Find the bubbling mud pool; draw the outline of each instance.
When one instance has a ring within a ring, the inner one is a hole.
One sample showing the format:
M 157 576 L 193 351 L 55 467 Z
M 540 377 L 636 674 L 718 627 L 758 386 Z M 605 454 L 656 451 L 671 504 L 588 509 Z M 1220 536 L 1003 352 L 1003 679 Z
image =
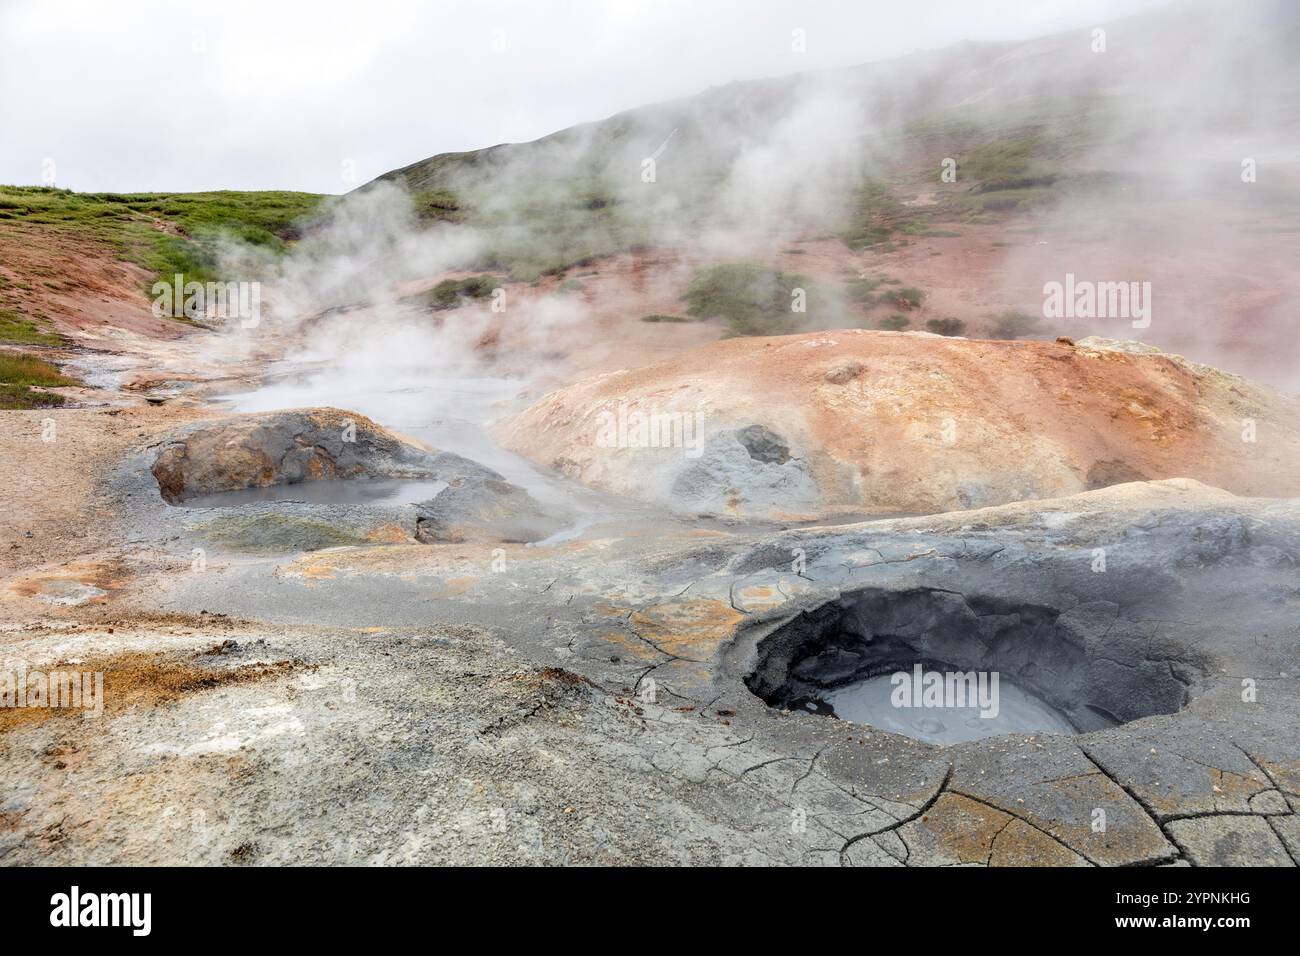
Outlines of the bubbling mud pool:
M 1061 713 L 1033 694 L 1004 679 L 989 687 L 991 694 L 974 694 L 966 699 L 967 706 L 958 706 L 941 698 L 937 706 L 928 706 L 914 699 L 903 705 L 898 704 L 903 683 L 912 676 L 900 671 L 898 675 L 881 675 L 840 687 L 820 696 L 820 700 L 836 717 L 944 746 L 998 735 L 1020 733 L 1075 733 L 1075 729 Z
M 1101 602 L 1064 609 L 984 592 L 961 593 L 938 588 L 912 587 L 899 589 L 862 588 L 799 614 L 758 639 L 744 684 L 770 706 L 834 716 L 942 745 L 1009 733 L 1088 733 L 1145 717 L 1178 712 L 1202 684 L 1208 663 L 1202 656 L 1168 637 L 1157 644 L 1133 638 L 1134 624 L 1120 617 L 1118 606 Z

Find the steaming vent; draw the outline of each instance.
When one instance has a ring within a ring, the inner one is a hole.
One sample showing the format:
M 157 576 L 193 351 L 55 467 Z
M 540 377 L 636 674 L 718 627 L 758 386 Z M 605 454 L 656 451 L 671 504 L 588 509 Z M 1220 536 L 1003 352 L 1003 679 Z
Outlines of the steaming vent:
M 848 593 L 781 626 L 760 643 L 758 664 L 745 680 L 751 691 L 772 706 L 836 716 L 942 745 L 1004 733 L 1086 733 L 1149 716 L 1174 713 L 1186 705 L 1201 684 L 1207 669 L 1205 661 L 1173 642 L 1149 643 L 1110 603 L 1096 602 L 1063 611 L 1054 607 L 926 588 L 898 591 L 871 589 Z

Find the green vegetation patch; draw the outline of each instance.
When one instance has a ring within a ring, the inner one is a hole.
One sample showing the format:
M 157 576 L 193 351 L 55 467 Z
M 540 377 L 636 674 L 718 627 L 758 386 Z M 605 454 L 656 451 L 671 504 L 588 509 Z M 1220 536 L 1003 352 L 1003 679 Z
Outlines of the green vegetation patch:
M 440 282 L 422 296 L 425 305 L 436 311 L 443 311 L 460 307 L 467 299 L 477 300 L 487 298 L 496 289 L 505 286 L 505 279 L 491 275 L 477 275 L 461 279 L 447 279 Z
M 1037 134 L 996 140 L 972 148 L 960 156 L 958 168 L 958 179 L 977 183 L 976 192 L 991 192 L 1052 186 L 1057 178 L 1057 170 L 1041 160 L 1042 140 Z
M 921 307 L 926 295 L 920 288 L 901 285 L 901 280 L 886 276 L 856 278 L 846 283 L 845 294 L 849 301 L 856 302 L 869 309 L 878 305 L 888 305 L 896 309 L 910 310 Z
M 1056 193 L 1049 189 L 1018 189 L 971 193 L 963 196 L 957 204 L 965 213 L 969 222 L 977 224 L 996 222 L 1001 215 L 1012 212 L 1025 211 L 1047 205 L 1057 198 Z
M 117 194 L 113 193 L 79 193 L 57 188 L 0 186 L 0 230 L 14 223 L 43 223 L 75 237 L 108 244 L 121 259 L 137 264 L 165 281 L 180 273 L 183 282 L 222 280 L 216 271 L 218 243 L 231 240 L 281 254 L 324 209 L 328 196 L 287 191 Z
M 904 287 L 890 290 L 886 295 L 888 301 L 897 307 L 911 309 L 920 307 L 925 297 L 925 292 L 915 287 Z
M 939 335 L 954 337 L 963 335 L 965 328 L 965 323 L 961 320 L 954 318 L 937 318 L 926 321 L 926 330 Z
M 427 189 L 418 191 L 412 194 L 412 202 L 418 219 L 424 222 L 461 222 L 465 220 L 467 212 L 460 198 L 452 191 L 441 189 Z
M 63 344 L 63 339 L 56 334 L 45 331 L 34 321 L 13 310 L 0 308 L 0 342 L 20 344 L 57 346 Z
M 0 410 L 23 410 L 52 407 L 64 404 L 66 400 L 63 396 L 56 393 L 40 391 L 21 385 L 4 384 L 0 383 Z
M 875 178 L 864 181 L 856 192 L 851 203 L 848 222 L 839 234 L 839 238 L 850 248 L 856 251 L 888 243 L 892 235 L 908 220 L 906 215 L 907 209 L 894 195 L 887 183 Z
M 473 268 L 508 272 L 513 279 L 531 282 L 545 276 L 563 276 L 571 270 L 589 268 L 601 258 L 641 247 L 653 230 L 649 209 L 623 200 L 609 184 L 599 177 L 578 175 L 561 181 L 514 181 L 466 190 L 467 219 L 484 239 L 484 252 Z
M 688 315 L 701 319 L 721 318 L 728 324 L 727 336 L 755 336 L 789 334 L 804 325 L 804 314 L 793 311 L 797 290 L 802 289 L 806 298 L 806 307 L 810 308 L 819 294 L 806 277 L 757 264 L 729 263 L 698 270 L 681 298 L 688 303 Z
M 0 410 L 18 410 L 57 406 L 65 403 L 65 397 L 56 393 L 41 391 L 31 386 L 44 388 L 77 385 L 75 380 L 63 375 L 55 365 L 41 359 L 12 350 L 0 350 Z
M 884 282 L 884 278 L 863 277 L 849 281 L 846 285 L 846 295 L 849 300 L 868 306 L 876 304 L 875 290 Z
M 1041 331 L 1041 323 L 1038 317 L 1030 314 L 1016 311 L 1005 311 L 993 317 L 991 321 L 991 336 L 1000 339 L 1016 339 L 1026 335 L 1034 334 Z
M 76 381 L 63 375 L 54 364 L 35 357 L 11 350 L 0 350 L 0 384 L 53 387 L 76 385 Z

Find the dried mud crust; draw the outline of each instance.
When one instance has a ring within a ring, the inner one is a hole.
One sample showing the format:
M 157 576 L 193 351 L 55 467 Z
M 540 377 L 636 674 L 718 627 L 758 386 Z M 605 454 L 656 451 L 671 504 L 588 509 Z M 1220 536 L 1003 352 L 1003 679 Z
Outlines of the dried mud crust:
M 9 728 L 1 761 L 22 780 L 42 782 L 9 793 L 0 834 L 0 858 L 6 863 L 100 860 L 118 862 L 261 863 L 745 863 L 792 861 L 801 857 L 806 840 L 789 831 L 790 802 L 777 785 L 739 783 L 740 765 L 756 757 L 718 714 L 689 713 L 607 693 L 564 668 L 528 666 L 478 628 L 441 627 L 371 633 L 318 630 L 298 636 L 242 624 L 221 657 L 294 655 L 290 644 L 328 648 L 329 663 L 313 669 L 284 670 L 244 681 L 183 682 L 173 693 L 99 720 L 48 720 Z M 753 819 L 769 817 L 770 830 L 753 833 Z M 832 840 L 831 831 L 814 821 L 811 832 Z
M 211 862 L 764 862 L 857 865 L 1147 865 L 1238 860 L 1291 863 L 1300 787 L 1300 758 L 1292 731 L 1300 706 L 1294 683 L 1272 676 L 1292 669 L 1300 635 L 1282 607 L 1257 598 L 1293 592 L 1300 531 L 1294 504 L 1244 501 L 1189 481 L 1125 486 L 1047 502 L 846 527 L 747 536 L 717 533 L 572 543 L 558 549 L 507 547 L 504 572 L 494 571 L 491 546 L 466 544 L 340 550 L 160 579 L 151 601 L 261 618 L 265 623 L 225 624 L 209 615 L 151 622 L 126 615 L 94 645 L 187 654 L 232 638 L 258 662 L 303 661 L 314 666 L 246 683 L 206 687 L 95 722 L 44 722 L 8 734 L 7 778 L 46 782 L 16 803 L 15 862 L 59 842 L 59 860 L 177 861 L 189 853 Z M 772 708 L 744 685 L 764 635 L 845 595 L 909 593 L 920 587 L 1073 611 L 1078 638 L 1123 665 L 1193 648 L 1206 678 L 1183 710 L 1077 736 L 1013 735 L 944 749 L 853 724 Z M 62 777 L 33 762 L 49 746 L 75 746 L 85 770 Z M 31 639 L 62 659 L 93 654 L 49 633 Z M 164 818 L 133 811 L 121 795 L 158 794 Z M 1091 571 L 1092 544 L 1107 544 L 1108 572 Z M 1241 676 L 1258 676 L 1258 702 L 1241 700 Z M 92 797 L 103 821 L 86 825 Z
M 63 715 L 1 726 L 0 767 L 10 781 L 0 828 L 0 860 L 6 863 L 485 863 L 672 863 L 873 865 L 1100 865 L 1186 863 L 1291 864 L 1300 763 L 1251 721 L 1235 725 L 1236 742 L 1220 743 L 1220 729 L 1197 718 L 1190 727 L 1143 723 L 1127 734 L 1010 737 L 943 751 L 842 722 L 774 713 L 761 717 L 727 696 L 693 702 L 670 695 L 673 677 L 661 670 L 663 696 L 656 702 L 589 669 L 531 663 L 479 626 L 323 628 L 177 618 L 120 623 L 113 634 L 89 625 L 30 635 L 81 668 L 103 665 L 128 696 L 99 720 Z M 121 644 L 170 647 L 100 658 L 78 648 Z M 1107 831 L 1091 827 L 1097 808 L 1106 811 Z

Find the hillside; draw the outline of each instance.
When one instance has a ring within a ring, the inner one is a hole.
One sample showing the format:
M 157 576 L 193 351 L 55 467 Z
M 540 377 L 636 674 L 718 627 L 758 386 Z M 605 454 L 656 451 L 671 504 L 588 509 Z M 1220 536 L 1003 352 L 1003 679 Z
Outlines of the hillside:
M 1212 182 L 1230 144 L 1244 139 L 1261 161 L 1276 161 L 1285 177 L 1260 177 L 1252 202 L 1297 202 L 1294 148 L 1270 131 L 1293 128 L 1300 117 L 1300 71 L 1288 53 L 1300 39 L 1300 8 L 1272 0 L 1235 5 L 1229 14 L 1221 4 L 1189 0 L 1106 25 L 1105 50 L 1098 53 L 1087 29 L 1015 43 L 970 43 L 861 66 L 730 84 L 688 98 L 634 109 L 530 142 L 433 156 L 385 174 L 375 181 L 403 183 L 427 216 L 460 218 L 499 228 L 541 228 L 560 240 L 556 256 L 669 240 L 706 222 L 746 227 L 788 220 L 838 233 L 854 248 L 881 245 L 944 225 L 996 221 L 1059 205 L 1075 193 L 1107 200 L 1224 194 Z M 941 162 L 948 157 L 957 163 L 957 182 L 941 183 Z M 643 162 L 655 157 L 655 182 L 644 182 Z
M 803 279 L 818 285 L 805 316 L 770 313 L 742 326 L 724 317 L 726 335 L 844 327 L 920 329 L 987 337 L 1134 336 L 1129 322 L 1107 318 L 1025 321 L 1042 315 L 1044 284 L 1066 278 L 1149 283 L 1158 309 L 1140 337 L 1153 345 L 1291 389 L 1299 386 L 1300 344 L 1288 318 L 1300 304 L 1300 276 L 1283 264 L 1300 256 L 1300 159 L 1282 131 L 1300 126 L 1300 7 L 1270 0 L 1231 5 L 1187 0 L 1105 25 L 1104 51 L 1088 29 L 1020 42 L 969 43 L 859 66 L 736 83 L 556 132 L 537 141 L 434 156 L 385 174 L 353 195 L 396 183 L 410 192 L 422 223 L 473 230 L 476 252 L 459 265 L 549 290 L 576 277 L 584 283 L 615 255 L 650 258 L 646 281 L 685 293 L 704 268 L 730 263 L 791 277 L 760 280 L 796 288 Z M 624 295 L 619 307 L 681 318 L 687 307 Z M 897 308 L 882 281 L 920 293 Z M 669 275 L 653 267 L 665 254 L 679 264 Z M 587 305 L 602 309 L 610 300 L 584 296 Z
M 154 282 L 228 281 L 220 263 L 225 250 L 237 247 L 281 255 L 292 247 L 306 225 L 323 212 L 326 196 L 289 192 L 222 192 L 175 194 L 83 194 L 56 188 L 0 186 L 0 347 L 16 346 L 66 357 L 66 347 L 120 348 L 123 335 L 141 335 L 148 339 L 177 339 L 191 322 L 186 316 L 158 318 L 151 312 Z M 6 377 L 0 386 L 9 390 L 9 408 L 51 402 L 50 393 L 12 393 L 17 384 Z

